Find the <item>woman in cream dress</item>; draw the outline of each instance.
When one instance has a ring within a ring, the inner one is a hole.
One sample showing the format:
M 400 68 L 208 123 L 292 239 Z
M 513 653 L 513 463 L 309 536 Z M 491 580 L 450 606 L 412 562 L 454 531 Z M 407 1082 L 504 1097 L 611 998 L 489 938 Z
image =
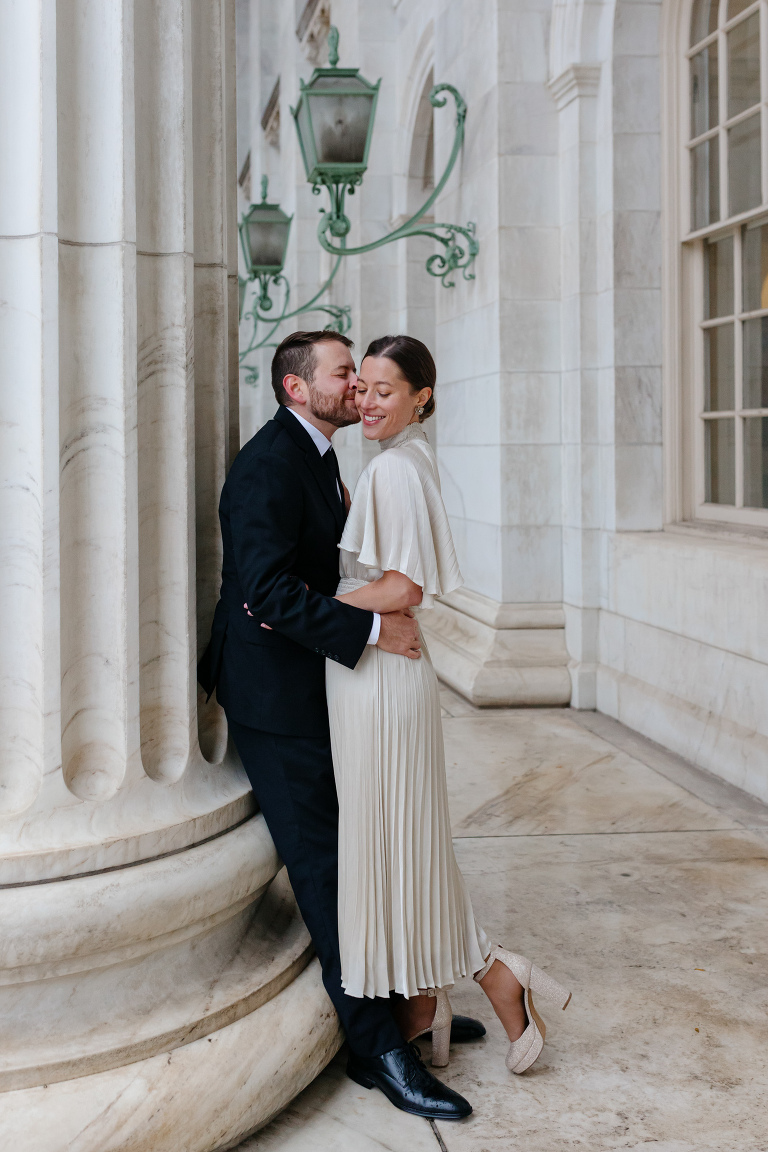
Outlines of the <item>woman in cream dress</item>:
M 445 991 L 459 978 L 472 973 L 487 993 L 511 1040 L 507 1066 L 518 1073 L 531 1065 L 542 1049 L 544 1028 L 532 1005 L 530 990 L 553 995 L 565 1005 L 569 993 L 524 958 L 494 946 L 475 920 L 469 895 L 454 855 L 449 816 L 438 682 L 423 640 L 421 658 L 410 660 L 369 645 L 353 671 L 329 659 L 326 678 L 331 737 L 339 803 L 339 928 L 343 986 L 349 996 L 403 996 L 395 1015 L 407 1040 L 432 1029 L 434 1064 L 447 1064 L 451 1014 Z M 361 365 L 356 400 L 366 438 L 378 440 L 382 450 L 367 466 L 360 477 L 340 544 L 341 570 L 338 598 L 363 608 L 386 612 L 410 606 L 419 611 L 432 608 L 435 597 L 455 590 L 463 583 L 441 494 L 437 463 L 420 422 L 434 410 L 435 366 L 428 349 L 416 339 L 397 335 L 371 343 Z

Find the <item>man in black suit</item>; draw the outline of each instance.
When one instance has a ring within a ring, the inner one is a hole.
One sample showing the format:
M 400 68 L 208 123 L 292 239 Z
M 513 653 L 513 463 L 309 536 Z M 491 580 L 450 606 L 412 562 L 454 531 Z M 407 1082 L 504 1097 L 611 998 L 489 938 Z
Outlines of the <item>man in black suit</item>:
M 215 687 L 235 744 L 288 875 L 322 967 L 324 984 L 341 1020 L 350 1048 L 349 1074 L 361 1085 L 381 1088 L 397 1107 L 429 1118 L 458 1119 L 472 1111 L 468 1103 L 429 1073 L 399 1032 L 388 1000 L 347 997 L 341 985 L 337 914 L 338 814 L 325 691 L 325 660 L 330 657 L 353 669 L 369 642 L 411 660 L 420 658 L 418 627 L 409 610 L 379 616 L 334 599 L 339 577 L 338 545 L 346 516 L 345 493 L 330 440 L 337 428 L 359 422 L 354 400 L 357 377 L 348 339 L 334 332 L 296 332 L 279 345 L 272 364 L 272 383 L 279 405 L 277 413 L 238 453 L 224 485 L 219 508 L 223 543 L 222 583 L 210 643 L 199 665 L 199 682 L 210 695 Z

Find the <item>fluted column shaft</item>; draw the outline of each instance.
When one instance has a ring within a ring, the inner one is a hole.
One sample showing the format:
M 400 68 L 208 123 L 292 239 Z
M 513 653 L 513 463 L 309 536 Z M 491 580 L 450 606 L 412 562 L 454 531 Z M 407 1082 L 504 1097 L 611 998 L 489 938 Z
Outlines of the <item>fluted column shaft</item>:
M 135 499 L 136 296 L 132 45 L 133 0 L 98 5 L 86 0 L 58 0 L 59 219 L 60 265 L 61 524 L 62 650 L 62 768 L 68 788 L 81 799 L 104 801 L 120 787 L 132 749 L 129 728 L 132 711 L 129 694 L 136 681 L 129 636 L 135 605 L 135 579 L 129 556 Z
M 34 801 L 41 784 L 44 768 L 44 389 L 55 390 L 56 304 L 55 197 L 55 106 L 50 69 L 53 36 L 43 27 L 53 16 L 53 5 L 45 0 L 9 0 L 0 9 L 0 224 L 0 524 L 0 815 L 23 811 Z
M 234 56 L 228 69 L 226 56 L 234 51 L 234 6 L 221 0 L 193 7 L 193 64 L 195 79 L 193 111 L 195 141 L 206 141 L 206 146 L 194 150 L 194 169 L 195 405 L 196 499 L 196 577 L 198 640 L 200 648 L 206 643 L 221 581 L 221 547 L 218 522 L 218 500 L 230 461 L 237 450 L 237 404 L 230 402 L 230 392 L 237 389 L 237 369 L 229 369 L 228 358 L 237 311 L 228 319 L 228 301 L 237 310 L 236 278 L 231 292 L 228 279 L 233 256 L 236 276 L 236 248 L 234 242 L 236 175 L 233 129 L 228 126 L 228 107 L 233 111 Z M 219 758 L 227 735 L 221 711 L 213 701 L 206 705 L 200 694 L 199 734 L 201 749 L 208 759 Z
M 137 191 L 138 405 L 141 754 L 145 771 L 157 781 L 174 781 L 182 775 L 196 746 L 194 676 L 196 649 L 194 617 L 194 461 L 192 145 L 191 6 L 189 0 L 136 0 L 136 185 Z

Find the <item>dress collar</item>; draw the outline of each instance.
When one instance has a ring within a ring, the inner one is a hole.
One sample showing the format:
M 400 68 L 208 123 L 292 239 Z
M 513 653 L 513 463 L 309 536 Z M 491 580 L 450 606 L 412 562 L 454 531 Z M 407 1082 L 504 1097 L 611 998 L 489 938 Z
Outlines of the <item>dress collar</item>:
M 413 422 L 405 427 L 402 431 L 391 437 L 380 441 L 380 446 L 382 450 L 398 447 L 414 439 L 419 439 L 426 442 L 427 439 L 426 434 L 419 422 Z

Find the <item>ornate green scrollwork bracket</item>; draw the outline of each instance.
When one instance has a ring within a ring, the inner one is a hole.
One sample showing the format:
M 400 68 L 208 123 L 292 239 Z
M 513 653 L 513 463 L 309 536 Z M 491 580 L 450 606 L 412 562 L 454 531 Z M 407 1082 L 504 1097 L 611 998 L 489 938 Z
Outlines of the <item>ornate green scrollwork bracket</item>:
M 434 223 L 423 220 L 444 188 L 457 161 L 463 144 L 467 106 L 457 89 L 450 84 L 442 83 L 434 86 L 429 95 L 430 102 L 434 108 L 445 107 L 448 98 L 441 93 L 448 93 L 455 101 L 456 117 L 454 141 L 448 162 L 432 193 L 418 211 L 395 230 L 375 241 L 355 247 L 347 247 L 344 240 L 350 229 L 350 222 L 344 211 L 346 194 L 354 194 L 355 186 L 362 182 L 362 174 L 351 177 L 341 169 L 337 172 L 326 169 L 322 182 L 313 182 L 313 193 L 319 195 L 323 186 L 328 188 L 331 209 L 321 209 L 321 220 L 318 227 L 318 241 L 325 250 L 340 257 L 366 253 L 384 245 L 412 236 L 426 236 L 438 242 L 443 249 L 428 258 L 425 268 L 429 274 L 441 280 L 445 287 L 455 287 L 455 272 L 460 271 L 465 280 L 475 279 L 473 264 L 480 248 L 475 235 L 476 224 L 470 221 L 465 226 L 446 223 Z M 336 246 L 329 237 L 336 238 L 341 242 Z M 333 48 L 337 50 L 338 34 Z
M 248 362 L 248 357 L 257 350 L 268 346 L 279 326 L 286 320 L 307 312 L 321 312 L 330 319 L 324 326 L 326 330 L 336 331 L 344 335 L 351 328 L 351 306 L 318 302 L 323 293 L 329 288 L 341 264 L 340 256 L 335 262 L 330 275 L 315 295 L 303 305 L 293 310 L 289 310 L 291 291 L 289 281 L 281 272 L 273 276 L 258 276 L 251 280 L 239 279 L 240 293 L 240 319 L 251 319 L 252 332 L 248 346 L 239 353 L 240 366 L 248 370 L 244 383 L 256 385 L 259 375 L 258 367 Z M 269 294 L 270 284 L 282 292 L 281 306 L 277 314 L 272 314 L 273 302 Z M 246 309 L 249 284 L 258 285 L 250 307 Z M 259 338 L 259 324 L 267 326 L 267 331 Z

